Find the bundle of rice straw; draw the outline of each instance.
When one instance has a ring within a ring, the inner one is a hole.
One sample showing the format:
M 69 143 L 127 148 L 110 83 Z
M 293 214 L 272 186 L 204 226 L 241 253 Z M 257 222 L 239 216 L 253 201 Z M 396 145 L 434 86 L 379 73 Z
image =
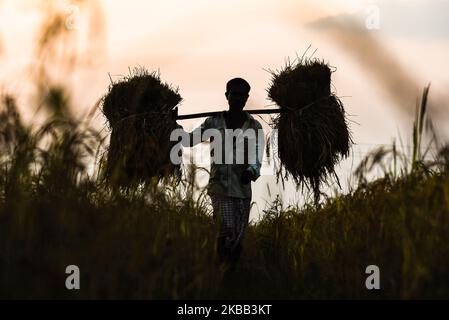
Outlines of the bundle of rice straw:
M 173 129 L 178 127 L 176 120 L 170 116 L 170 111 L 181 102 L 182 98 L 178 93 L 178 88 L 174 89 L 169 85 L 162 82 L 158 73 L 150 72 L 143 68 L 136 68 L 130 71 L 130 75 L 110 85 L 109 90 L 102 103 L 102 110 L 107 119 L 112 130 L 104 174 L 108 181 L 115 185 L 130 187 L 149 180 L 154 177 L 159 180 L 173 176 L 179 177 L 181 168 L 170 161 L 170 151 L 174 143 L 170 143 L 170 135 Z
M 276 169 L 276 174 L 278 182 L 280 177 L 287 180 L 289 176 L 293 178 L 298 188 L 303 185 L 312 190 L 317 204 L 320 197 L 320 184 L 328 181 L 329 176 L 334 176 L 340 187 L 338 177 L 335 173 L 334 167 L 341 159 L 348 156 L 352 141 L 345 116 L 345 112 L 342 104 L 338 97 L 331 93 L 331 70 L 327 64 L 316 59 L 302 58 L 295 63 L 288 62 L 282 70 L 276 71 L 270 71 L 272 75 L 272 82 L 268 90 L 268 98 L 276 103 L 280 108 L 289 111 L 272 118 L 271 127 L 278 130 L 277 154 L 281 163 Z

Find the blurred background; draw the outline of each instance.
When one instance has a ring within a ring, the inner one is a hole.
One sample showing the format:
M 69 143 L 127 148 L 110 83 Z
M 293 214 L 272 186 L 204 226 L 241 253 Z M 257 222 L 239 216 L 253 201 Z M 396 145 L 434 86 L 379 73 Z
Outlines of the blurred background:
M 224 94 L 226 81 L 235 77 L 244 77 L 252 85 L 247 110 L 270 106 L 266 93 L 271 77 L 267 69 L 274 70 L 283 66 L 287 58 L 293 59 L 304 54 L 322 59 L 334 67 L 333 89 L 343 102 L 349 117 L 354 143 L 352 155 L 341 163 L 337 171 L 345 191 L 356 167 L 365 154 L 377 146 L 389 146 L 394 142 L 406 152 L 411 153 L 412 121 L 424 87 L 431 82 L 428 111 L 434 129 L 440 141 L 447 141 L 449 131 L 447 105 L 449 101 L 447 58 L 449 54 L 449 0 L 374 0 L 370 1 L 316 0 L 244 0 L 213 1 L 195 0 L 130 0 L 126 1 L 98 0 L 71 1 L 55 0 L 0 0 L 0 90 L 15 95 L 19 108 L 26 122 L 38 125 L 53 114 L 69 115 L 81 119 L 95 109 L 111 82 L 129 73 L 129 69 L 138 66 L 160 71 L 162 79 L 180 88 L 183 99 L 179 114 L 223 110 L 228 108 Z M 253 199 L 256 203 L 250 217 L 256 221 L 262 209 L 279 194 L 286 204 L 304 202 L 304 193 L 296 191 L 292 183 L 287 183 L 284 189 L 267 170 L 253 185 Z M 107 135 L 106 120 L 100 111 L 93 117 L 93 125 Z M 189 132 L 205 119 L 179 121 Z M 260 121 L 268 134 L 269 116 L 264 116 Z M 199 171 L 198 182 L 204 186 L 208 176 Z M 327 190 L 334 193 L 333 185 Z

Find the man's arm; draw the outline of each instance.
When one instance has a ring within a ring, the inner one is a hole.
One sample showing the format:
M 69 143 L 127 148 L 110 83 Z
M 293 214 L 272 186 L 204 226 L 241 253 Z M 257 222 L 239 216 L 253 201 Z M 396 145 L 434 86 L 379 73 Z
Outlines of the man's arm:
M 256 132 L 256 138 L 255 145 L 256 143 L 255 153 L 256 151 L 255 159 L 255 163 L 249 164 L 247 169 L 243 172 L 241 181 L 246 184 L 252 181 L 256 181 L 260 176 L 260 172 L 262 164 L 264 147 L 264 136 L 263 132 L 262 127 L 259 122 L 256 122 L 255 128 Z
M 183 136 L 187 137 L 185 138 L 187 139 L 182 138 L 180 141 L 182 146 L 185 147 L 192 147 L 207 140 L 207 139 L 203 140 L 203 135 L 204 131 L 205 131 L 211 127 L 211 123 L 212 119 L 209 117 L 198 127 L 193 130 L 193 131 L 189 133 L 185 131 L 184 132 Z M 184 130 L 182 126 L 178 124 L 180 129 Z

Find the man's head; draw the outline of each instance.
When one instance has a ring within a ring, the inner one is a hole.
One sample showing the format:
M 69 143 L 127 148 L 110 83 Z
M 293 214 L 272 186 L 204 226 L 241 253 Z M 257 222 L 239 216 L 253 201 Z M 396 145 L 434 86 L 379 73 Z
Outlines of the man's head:
M 249 96 L 250 87 L 249 83 L 245 80 L 241 78 L 234 78 L 227 82 L 225 95 L 228 101 L 229 109 L 231 111 L 242 111 L 244 107 Z

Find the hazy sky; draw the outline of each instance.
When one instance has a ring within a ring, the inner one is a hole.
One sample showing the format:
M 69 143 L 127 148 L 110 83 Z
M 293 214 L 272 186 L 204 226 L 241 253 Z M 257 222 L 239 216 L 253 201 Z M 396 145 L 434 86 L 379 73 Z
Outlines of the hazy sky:
M 64 53 L 76 51 L 78 58 L 73 68 L 57 68 L 60 77 L 73 89 L 72 104 L 75 110 L 86 111 L 105 93 L 110 82 L 108 72 L 115 79 L 128 72 L 128 68 L 139 65 L 160 71 L 163 79 L 180 87 L 180 93 L 184 99 L 179 113 L 221 110 L 227 108 L 224 93 L 226 80 L 238 76 L 248 79 L 252 87 L 248 108 L 258 108 L 268 105 L 265 94 L 271 76 L 263 68 L 275 69 L 282 66 L 286 58 L 301 54 L 311 45 L 310 53 L 317 49 L 315 57 L 321 58 L 337 68 L 333 76 L 333 88 L 341 98 L 352 122 L 351 127 L 355 141 L 354 156 L 341 164 L 340 176 L 345 179 L 362 154 L 377 144 L 389 144 L 399 131 L 405 141 L 409 138 L 414 107 L 424 85 L 431 81 L 431 111 L 438 115 L 436 121 L 443 134 L 447 139 L 447 115 L 445 106 L 449 79 L 447 60 L 449 52 L 449 1 L 413 0 L 344 1 L 340 0 L 229 0 L 225 1 L 185 0 L 148 0 L 26 1 L 0 0 L 0 84 L 3 89 L 21 95 L 20 101 L 26 110 L 34 110 L 35 106 L 25 96 L 33 93 L 33 68 L 39 59 L 36 55 L 36 42 L 43 20 L 47 18 L 50 8 L 62 11 L 75 28 L 67 31 L 70 38 L 62 45 L 71 48 L 56 58 L 55 65 L 64 63 Z M 261 209 L 269 198 L 266 190 L 269 183 L 273 197 L 281 189 L 273 183 L 273 176 L 264 176 L 253 187 L 254 198 Z M 301 194 L 290 191 L 284 193 L 287 201 L 301 198 Z M 188 130 L 197 125 L 199 121 L 183 121 L 183 125 Z M 377 20 L 380 29 L 368 29 L 366 24 Z M 105 120 L 98 116 L 97 121 L 101 125 Z

